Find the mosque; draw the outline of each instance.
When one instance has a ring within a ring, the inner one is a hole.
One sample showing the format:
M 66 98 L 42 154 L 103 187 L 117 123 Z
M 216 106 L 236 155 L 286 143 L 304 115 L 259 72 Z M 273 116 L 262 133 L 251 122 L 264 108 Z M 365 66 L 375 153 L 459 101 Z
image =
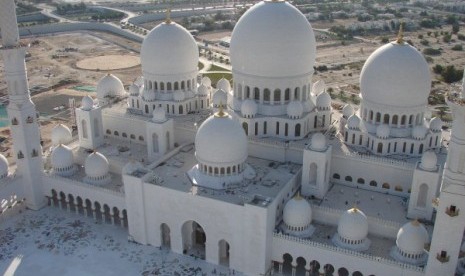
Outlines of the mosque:
M 465 270 L 464 215 L 465 199 L 465 90 L 447 93 L 447 102 L 454 116 L 449 142 L 444 144 L 443 121 L 427 116 L 427 99 L 430 92 L 431 78 L 428 64 L 416 49 L 403 41 L 402 35 L 373 52 L 365 63 L 360 75 L 361 104 L 358 108 L 346 104 L 341 113 L 332 109 L 330 97 L 323 82 L 312 82 L 316 53 L 315 37 L 311 26 L 301 12 L 286 1 L 274 0 L 257 3 L 242 16 L 232 32 L 230 48 L 233 82 L 222 79 L 213 88 L 210 79 L 200 76 L 198 70 L 199 53 L 196 42 L 187 30 L 168 19 L 150 31 L 141 46 L 142 74 L 127 90 L 115 75 L 106 75 L 98 83 L 96 100 L 86 95 L 76 111 L 78 134 L 74 136 L 66 126 L 58 125 L 53 129 L 51 150 L 41 148 L 37 113 L 29 93 L 25 62 L 26 46 L 19 43 L 14 0 L 3 0 L 0 5 L 1 47 L 9 96 L 8 112 L 17 165 L 9 167 L 6 158 L 0 157 L 0 195 L 2 199 L 19 198 L 33 211 L 50 204 L 127 228 L 129 239 L 137 243 L 167 248 L 179 254 L 186 254 L 251 275 L 426 275 L 430 276 L 463 274 Z

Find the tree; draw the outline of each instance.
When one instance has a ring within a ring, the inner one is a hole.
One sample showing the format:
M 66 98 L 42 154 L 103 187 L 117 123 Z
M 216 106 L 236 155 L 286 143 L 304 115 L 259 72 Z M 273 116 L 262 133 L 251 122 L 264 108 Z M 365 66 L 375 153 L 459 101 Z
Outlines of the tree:
M 453 34 L 457 34 L 459 32 L 460 28 L 460 27 L 458 23 L 454 24 L 452 26 L 452 32 Z
M 441 74 L 441 75 L 443 79 L 446 83 L 452 83 L 461 80 L 463 76 L 463 71 L 461 70 L 457 70 L 454 65 L 450 65 L 446 67 Z
M 444 68 L 440 64 L 436 64 L 433 68 L 433 72 L 437 74 L 441 74 L 442 73 Z

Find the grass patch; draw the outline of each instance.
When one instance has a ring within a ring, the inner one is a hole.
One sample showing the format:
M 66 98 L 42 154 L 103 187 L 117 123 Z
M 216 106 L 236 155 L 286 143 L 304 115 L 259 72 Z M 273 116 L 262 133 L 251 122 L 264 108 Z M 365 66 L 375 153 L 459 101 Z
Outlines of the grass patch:
M 204 68 L 204 64 L 202 62 L 198 62 L 198 70 L 202 70 Z
M 209 70 L 207 71 L 221 71 L 230 72 L 229 70 L 219 66 L 212 64 Z
M 203 77 L 208 77 L 212 80 L 211 81 L 213 87 L 216 87 L 217 82 L 223 77 L 228 80 L 231 81 L 232 77 L 232 74 L 225 71 L 225 73 L 209 73 L 203 74 Z

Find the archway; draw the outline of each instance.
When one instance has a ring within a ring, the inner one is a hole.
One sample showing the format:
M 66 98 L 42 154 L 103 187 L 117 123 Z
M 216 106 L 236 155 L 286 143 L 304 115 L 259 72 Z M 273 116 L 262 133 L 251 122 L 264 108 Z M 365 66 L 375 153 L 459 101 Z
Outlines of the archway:
M 66 196 L 64 192 L 60 192 L 60 205 L 62 206 L 59 206 L 63 209 L 67 209 L 67 207 Z
M 424 183 L 422 183 L 419 188 L 419 192 L 417 202 L 417 207 L 419 207 L 423 208 L 426 206 L 428 191 L 428 185 Z
M 188 221 L 183 224 L 182 229 L 183 253 L 202 259 L 205 259 L 206 245 L 206 235 L 201 225 L 194 221 Z
M 338 276 L 349 276 L 349 273 L 347 269 L 343 267 L 339 269 L 338 272 Z
M 248 126 L 247 122 L 243 122 L 242 126 L 244 130 L 246 135 L 248 135 Z
M 158 153 L 159 151 L 159 146 L 158 137 L 157 133 L 153 133 L 152 135 L 152 139 L 153 151 L 154 152 Z
M 171 243 L 170 230 L 169 226 L 165 223 L 162 223 L 160 227 L 161 233 L 161 246 L 170 249 L 171 247 Z
M 68 193 L 68 198 L 69 210 L 72 212 L 76 212 L 76 206 L 75 204 L 73 195 L 69 194 Z
M 101 221 L 102 219 L 102 217 L 101 206 L 99 202 L 95 202 L 94 204 L 95 208 L 94 213 L 95 211 L 95 219 Z
M 310 276 L 317 276 L 321 275 L 319 273 L 320 265 L 318 261 L 314 260 L 310 262 L 310 270 L 309 272 Z
M 291 276 L 292 274 L 292 263 L 293 259 L 291 255 L 287 253 L 283 255 L 282 276 L 283 275 L 287 275 Z
M 120 214 L 119 209 L 117 207 L 113 207 L 113 216 L 114 224 L 117 225 L 121 225 Z
M 230 253 L 230 246 L 228 242 L 223 239 L 221 240 L 220 240 L 218 244 L 219 250 L 219 264 L 225 266 L 229 267 Z
M 298 257 L 296 260 L 297 265 L 295 271 L 295 276 L 305 276 L 306 274 L 306 270 L 305 268 L 306 264 L 306 260 L 302 257 Z
M 335 271 L 334 267 L 330 264 L 326 264 L 323 269 L 324 269 L 324 274 L 322 275 L 327 276 L 333 276 L 334 271 Z
M 316 185 L 317 175 L 317 167 L 316 163 L 312 163 L 310 166 L 309 173 L 309 184 L 314 185 Z
M 111 214 L 109 206 L 106 204 L 104 204 L 103 207 L 103 212 L 102 216 L 105 223 L 111 224 L 112 222 Z
M 52 199 L 53 205 L 54 207 L 58 207 L 59 202 L 58 198 L 57 193 L 53 188 L 51 192 L 52 194 Z

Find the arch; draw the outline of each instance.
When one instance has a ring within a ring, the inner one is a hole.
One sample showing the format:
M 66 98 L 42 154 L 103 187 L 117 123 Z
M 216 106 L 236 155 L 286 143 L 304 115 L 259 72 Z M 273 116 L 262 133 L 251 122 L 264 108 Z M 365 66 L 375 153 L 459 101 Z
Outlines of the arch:
M 419 154 L 422 154 L 423 153 L 423 149 L 424 145 L 422 144 L 420 144 L 419 149 Z
M 79 196 L 77 196 L 76 199 L 76 205 L 77 213 L 82 214 L 84 214 L 84 210 L 83 201 L 81 197 Z
M 88 199 L 85 200 L 85 205 L 86 213 L 88 217 L 92 217 L 93 215 L 93 213 L 92 202 Z
M 312 260 L 310 263 L 310 271 L 311 275 L 314 275 L 315 273 L 319 273 L 319 271 L 320 267 L 321 267 L 319 262 L 315 260 Z M 320 274 L 315 274 L 318 275 Z
M 403 190 L 402 186 L 398 185 L 395 186 L 395 191 L 402 192 Z
M 185 81 L 183 81 L 185 80 L 181 81 L 181 89 L 184 90 L 185 90 Z
M 114 131 L 114 136 L 119 136 L 119 132 L 118 131 Z
M 247 122 L 243 122 L 242 125 L 242 126 L 244 130 L 246 135 L 248 135 L 248 126 Z
M 338 271 L 338 276 L 349 276 L 349 273 L 347 269 L 343 267 L 341 268 L 339 268 Z
M 51 196 L 54 207 L 57 207 L 58 205 L 58 198 L 56 190 L 52 189 L 51 191 L 52 197 Z
M 160 82 L 160 90 L 164 90 L 165 88 L 164 82 Z
M 275 89 L 273 95 L 273 101 L 276 102 L 281 100 L 281 90 L 279 89 Z
M 176 82 L 174 82 L 174 90 L 179 90 L 179 84 L 176 80 Z
M 263 128 L 263 134 L 266 135 L 267 133 L 267 121 L 264 121 Z
M 127 135 L 124 131 L 122 134 L 122 137 L 127 138 Z
M 99 122 L 97 118 L 94 118 L 94 137 L 99 137 L 100 135 Z
M 94 213 L 95 213 L 94 216 L 96 220 L 102 220 L 102 217 L 101 206 L 99 202 L 95 201 L 94 204 L 94 210 L 95 208 Z
M 167 90 L 170 91 L 172 90 L 172 83 L 171 82 L 167 82 Z
M 67 209 L 67 205 L 66 196 L 64 192 L 60 192 L 59 194 L 60 196 L 60 200 L 61 208 L 63 209 Z
M 393 115 L 392 119 L 392 123 L 393 125 L 397 125 L 398 123 L 398 115 Z
M 83 119 L 81 122 L 82 134 L 83 138 L 86 139 L 88 138 L 87 121 Z
M 362 178 L 358 178 L 357 181 L 358 184 L 365 184 L 365 180 Z
M 11 125 L 18 125 L 18 121 L 17 118 L 13 118 L 11 122 Z
M 376 123 L 380 123 L 381 121 L 381 114 L 382 113 L 378 112 L 376 114 L 376 121 L 375 119 Z
M 390 184 L 388 183 L 383 183 L 382 186 L 383 189 L 390 189 Z
M 284 97 L 285 101 L 289 101 L 290 99 L 290 90 L 288 87 L 286 90 L 285 88 Z
M 426 207 L 426 203 L 428 194 L 428 190 L 429 188 L 427 184 L 426 183 L 422 183 L 419 188 L 419 190 L 417 202 L 417 207 L 421 207 L 422 208 Z
M 292 263 L 293 259 L 291 255 L 289 253 L 285 253 L 283 256 L 282 274 L 285 275 L 292 275 Z
M 352 177 L 350 176 L 346 176 L 345 179 L 345 181 L 350 182 L 352 182 Z
M 390 122 L 390 118 L 389 114 L 384 114 L 383 123 L 385 124 L 389 124 Z
M 288 128 L 288 123 L 285 123 L 285 135 L 287 138 L 288 134 L 288 130 L 289 126 Z
M 158 90 L 158 86 L 156 80 L 155 82 L 154 80 L 153 85 L 154 90 Z
M 333 174 L 333 179 L 340 179 L 340 175 L 336 173 Z
M 130 137 L 130 139 L 136 139 L 135 135 L 133 134 L 131 134 Z
M 72 194 L 68 194 L 68 202 L 70 211 L 75 212 L 76 212 L 76 206 L 73 195 Z
M 363 275 L 360 271 L 356 271 L 352 273 L 352 276 L 363 276 Z
M 370 181 L 369 185 L 373 187 L 377 187 L 377 182 L 375 180 L 371 180 L 373 181 Z
M 260 89 L 257 87 L 255 87 L 254 90 L 254 98 L 255 100 L 259 100 L 260 98 Z
M 409 120 L 409 125 L 412 125 L 413 123 L 414 115 L 410 115 Z
M 178 108 L 179 114 L 183 114 L 183 106 L 181 105 L 180 104 Z
M 379 142 L 377 148 L 377 153 L 382 153 L 383 151 L 383 143 Z
M 294 276 L 305 276 L 306 274 L 306 270 L 305 268 L 306 264 L 306 260 L 302 257 L 298 257 L 296 260 L 297 266 L 296 264 L 295 272 Z
M 144 137 L 142 136 L 140 136 L 138 137 L 139 141 L 144 141 Z
M 149 108 L 147 104 L 145 106 L 145 113 L 148 114 L 149 112 Z
M 170 230 L 169 226 L 165 223 L 162 223 L 160 226 L 161 240 L 161 246 L 165 248 L 171 249 L 171 243 Z
M 223 239 L 218 242 L 218 254 L 219 264 L 225 266 L 229 267 L 230 250 L 230 246 L 228 242 L 225 240 Z
M 276 122 L 276 135 L 279 135 L 279 126 L 280 126 L 279 122 Z
M 300 101 L 300 87 L 296 87 L 294 90 L 294 97 L 295 99 L 299 99 Z
M 190 220 L 185 222 L 182 226 L 181 230 L 182 236 L 183 249 L 183 253 L 189 255 L 193 255 L 201 259 L 205 259 L 206 238 L 206 234 L 202 226 L 195 221 Z
M 103 207 L 103 216 L 105 223 L 107 223 L 111 224 L 112 222 L 111 216 L 111 212 L 110 207 L 106 204 L 104 204 Z
M 119 209 L 117 207 L 113 207 L 112 212 L 113 210 L 113 216 L 114 224 L 117 225 L 121 225 L 120 214 Z
M 371 109 L 369 112 L 369 120 L 372 121 L 373 119 L 373 112 Z
M 324 274 L 322 275 L 328 276 L 332 276 L 335 271 L 335 270 L 334 266 L 330 264 L 326 264 L 325 266 L 324 264 L 323 270 Z
M 317 177 L 317 164 L 313 162 L 313 163 L 310 164 L 309 173 L 309 184 L 314 185 L 316 185 Z

